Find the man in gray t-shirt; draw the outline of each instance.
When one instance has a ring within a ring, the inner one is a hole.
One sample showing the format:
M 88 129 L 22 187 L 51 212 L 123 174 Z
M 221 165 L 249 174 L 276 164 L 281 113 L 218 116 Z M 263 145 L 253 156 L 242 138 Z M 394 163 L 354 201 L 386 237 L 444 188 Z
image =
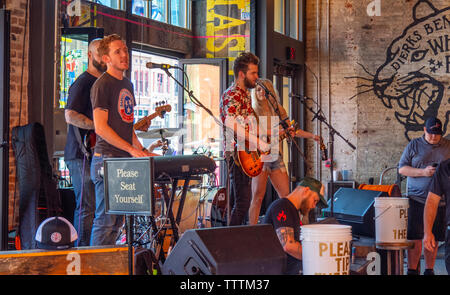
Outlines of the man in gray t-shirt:
M 434 117 L 427 120 L 424 129 L 424 136 L 414 139 L 408 144 L 403 153 L 399 162 L 399 173 L 407 177 L 407 192 L 410 199 L 408 213 L 408 223 L 407 236 L 408 240 L 414 241 L 414 248 L 408 250 L 408 273 L 412 274 L 416 273 L 422 250 L 422 240 L 424 232 L 423 225 L 423 218 L 424 206 L 428 193 L 428 188 L 437 165 L 450 157 L 450 141 L 442 137 L 442 124 L 440 120 Z M 445 239 L 445 212 L 441 211 L 436 219 L 434 230 L 437 240 L 442 241 Z M 437 246 L 435 251 L 431 252 L 425 249 L 424 253 L 426 268 L 425 274 L 432 274 L 437 251 Z
M 95 186 L 96 200 L 96 206 L 90 244 L 91 246 L 106 245 L 114 245 L 123 221 L 123 215 L 106 214 L 105 207 L 104 179 L 99 171 L 103 166 L 103 159 L 114 157 L 147 157 L 152 155 L 140 143 L 134 131 L 134 110 L 135 102 L 132 84 L 124 75 L 129 66 L 129 57 L 128 48 L 120 36 L 114 34 L 105 37 L 100 42 L 98 51 L 107 66 L 107 71 L 92 85 L 91 96 L 93 111 L 93 119 L 97 140 L 91 165 L 91 178 Z

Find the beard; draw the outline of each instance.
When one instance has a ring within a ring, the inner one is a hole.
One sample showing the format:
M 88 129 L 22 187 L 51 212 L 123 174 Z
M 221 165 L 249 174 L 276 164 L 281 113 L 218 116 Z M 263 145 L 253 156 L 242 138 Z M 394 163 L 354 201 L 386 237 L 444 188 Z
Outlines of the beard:
M 304 199 L 300 205 L 300 206 L 299 210 L 302 215 L 304 215 L 304 216 L 309 214 L 310 208 L 308 206 L 306 198 L 305 201 Z
M 244 79 L 244 86 L 248 89 L 252 89 L 256 87 L 256 83 L 254 82 L 252 83 L 246 76 Z
M 93 66 L 101 73 L 105 72 L 107 69 L 107 68 L 106 64 L 97 62 L 94 58 L 92 61 Z

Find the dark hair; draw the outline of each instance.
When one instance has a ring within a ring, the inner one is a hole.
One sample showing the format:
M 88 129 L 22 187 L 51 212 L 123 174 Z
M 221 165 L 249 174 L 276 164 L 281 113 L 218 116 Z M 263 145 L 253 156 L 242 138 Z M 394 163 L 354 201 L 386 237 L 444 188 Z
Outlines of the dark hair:
M 242 52 L 236 59 L 234 63 L 233 69 L 235 78 L 237 78 L 239 71 L 241 71 L 245 74 L 248 70 L 248 65 L 250 64 L 259 65 L 260 60 L 257 56 L 250 52 Z
M 123 41 L 123 40 L 119 35 L 115 34 L 111 34 L 103 38 L 100 42 L 97 50 L 100 56 L 107 55 L 109 54 L 109 47 L 112 42 L 119 40 Z

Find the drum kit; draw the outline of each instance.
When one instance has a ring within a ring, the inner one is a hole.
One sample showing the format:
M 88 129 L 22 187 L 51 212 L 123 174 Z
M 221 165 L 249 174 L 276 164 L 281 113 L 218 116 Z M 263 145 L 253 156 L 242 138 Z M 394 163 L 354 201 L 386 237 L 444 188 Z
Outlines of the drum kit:
M 182 206 L 182 212 L 180 221 L 177 225 L 178 232 L 182 234 L 186 231 L 192 229 L 227 226 L 227 199 L 226 188 L 217 186 L 216 176 L 213 172 L 209 174 L 190 178 L 187 185 L 187 192 L 186 197 Z M 174 216 L 177 215 L 180 205 L 180 201 L 184 185 L 184 181 L 180 180 L 175 188 L 169 187 L 168 195 L 171 195 L 171 190 L 175 189 L 175 195 L 171 208 L 167 208 L 167 203 L 164 198 L 163 188 L 155 183 L 155 216 L 135 216 L 133 225 L 134 229 L 135 243 L 146 248 L 153 250 L 156 256 L 160 256 L 158 252 L 163 251 L 164 256 L 168 255 L 171 249 L 174 245 L 174 240 L 172 234 L 171 224 L 167 212 L 171 209 Z M 143 132 L 137 133 L 137 137 L 145 139 L 161 139 L 163 143 L 162 150 L 165 156 L 168 149 L 168 138 L 176 136 L 180 129 L 178 128 L 158 128 Z M 204 147 L 203 151 L 205 155 L 211 158 L 215 161 L 220 161 L 224 158 L 212 157 L 210 153 L 206 152 L 211 150 Z M 161 231 L 163 233 L 161 238 L 158 242 L 156 238 Z M 161 249 L 154 249 L 159 245 Z M 201 149 L 197 148 L 197 152 Z

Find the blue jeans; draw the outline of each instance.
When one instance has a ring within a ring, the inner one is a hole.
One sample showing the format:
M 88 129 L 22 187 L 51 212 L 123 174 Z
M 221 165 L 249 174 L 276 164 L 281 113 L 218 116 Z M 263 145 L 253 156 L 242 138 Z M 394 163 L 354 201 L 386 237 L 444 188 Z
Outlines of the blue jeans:
M 448 226 L 447 229 L 446 233 L 445 250 L 445 264 L 447 272 L 450 276 L 450 226 Z
M 76 201 L 76 205 L 73 222 L 78 234 L 78 238 L 74 246 L 89 246 L 90 242 L 90 238 L 95 211 L 95 189 L 90 177 L 90 161 L 79 159 L 66 161 L 72 180 Z
M 123 223 L 123 216 L 119 215 L 106 214 L 105 211 L 104 184 L 103 176 L 98 173 L 103 166 L 103 157 L 94 155 L 91 164 L 91 178 L 95 186 L 96 204 L 95 216 L 91 236 L 91 246 L 106 245 L 115 245 L 120 229 Z

